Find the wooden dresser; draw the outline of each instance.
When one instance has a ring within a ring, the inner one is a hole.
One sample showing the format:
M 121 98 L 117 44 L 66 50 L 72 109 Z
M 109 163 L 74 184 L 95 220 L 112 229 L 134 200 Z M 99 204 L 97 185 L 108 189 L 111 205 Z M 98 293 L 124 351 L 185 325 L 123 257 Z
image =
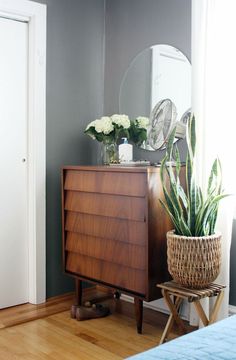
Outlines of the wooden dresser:
M 138 333 L 142 332 L 142 312 L 143 300 L 151 301 L 161 297 L 160 289 L 155 284 L 169 280 L 166 261 L 166 232 L 172 228 L 171 224 L 159 201 L 163 196 L 160 178 L 160 169 L 155 167 L 147 167 L 81 166 L 67 166 L 62 169 L 63 245 L 63 257 L 64 269 L 66 273 L 76 277 L 77 291 L 77 304 L 81 305 L 81 280 L 103 285 L 134 297 Z

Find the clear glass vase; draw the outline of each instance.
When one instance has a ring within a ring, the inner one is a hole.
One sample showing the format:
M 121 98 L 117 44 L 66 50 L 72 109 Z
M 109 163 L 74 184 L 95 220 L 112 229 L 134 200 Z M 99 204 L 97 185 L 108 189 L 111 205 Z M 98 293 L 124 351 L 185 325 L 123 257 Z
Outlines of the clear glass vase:
M 119 162 L 118 149 L 118 147 L 117 143 L 105 141 L 102 144 L 102 149 L 101 154 L 102 162 L 104 165 L 115 164 Z

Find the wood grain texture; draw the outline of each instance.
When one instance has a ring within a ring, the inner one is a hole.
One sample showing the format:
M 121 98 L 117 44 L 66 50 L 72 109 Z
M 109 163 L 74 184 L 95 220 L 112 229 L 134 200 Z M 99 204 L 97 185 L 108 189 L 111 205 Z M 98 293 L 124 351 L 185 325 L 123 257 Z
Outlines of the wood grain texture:
M 62 168 L 63 240 L 64 268 L 66 272 L 77 276 L 81 279 L 95 283 L 99 282 L 105 284 L 109 287 L 120 289 L 131 295 L 136 295 L 139 300 L 151 301 L 161 297 L 161 291 L 155 285 L 170 279 L 167 269 L 166 248 L 166 232 L 172 228 L 172 224 L 162 207 L 159 200 L 164 198 L 160 178 L 160 168 L 150 167 L 138 168 L 106 167 L 79 167 L 66 167 Z
M 65 183 L 64 187 L 66 190 L 70 190 L 101 193 L 108 194 L 124 195 L 133 196 L 139 196 L 144 197 L 146 193 L 146 179 L 145 174 L 129 173 L 125 173 L 121 175 L 114 172 L 108 171 L 103 172 L 95 171 L 94 172 L 81 170 L 76 171 L 72 170 L 68 170 L 65 175 Z
M 65 194 L 65 210 L 75 211 L 80 213 L 84 213 L 97 215 L 117 218 L 126 219 L 137 221 L 145 221 L 145 203 L 143 198 L 136 197 L 132 197 L 116 195 L 110 195 L 102 194 L 71 191 L 67 190 Z
M 0 310 L 0 329 L 2 328 L 14 326 L 26 322 L 31 321 L 64 311 L 70 309 L 72 303 L 74 303 L 76 298 L 74 293 L 67 293 L 67 294 L 56 296 L 49 299 L 44 303 L 36 305 L 30 304 L 29 303 Z M 98 291 L 94 286 L 83 290 L 83 300 L 84 302 L 92 298 L 100 302 L 100 299 L 104 300 L 104 291 Z
M 175 296 L 181 296 L 185 298 L 190 302 L 194 302 L 194 301 L 202 299 L 206 297 L 211 297 L 216 296 L 222 292 L 226 287 L 225 285 L 215 284 L 217 283 L 211 283 L 206 287 L 201 289 L 187 288 L 173 280 L 171 281 L 159 284 L 157 286 L 162 289 L 168 290 L 169 293 Z
M 129 221 L 125 219 L 117 219 L 108 217 L 98 216 L 87 214 L 78 213 L 69 211 L 66 211 L 65 228 L 66 231 L 77 232 L 83 234 L 101 238 L 114 240 L 132 244 L 145 245 L 146 241 L 146 224 L 143 222 Z
M 0 330 L 0 358 L 5 360 L 12 359 L 17 359 L 35 360 L 39 359 L 70 360 L 89 360 L 93 359 L 106 360 L 120 360 L 149 349 L 157 345 L 159 341 L 167 319 L 167 315 L 144 308 L 144 313 L 143 336 L 138 335 L 135 328 L 135 315 L 132 304 L 120 300 L 116 301 L 112 300 L 108 300 L 104 302 L 110 307 L 112 315 L 104 318 L 80 322 L 71 319 L 69 310 L 70 306 L 74 300 L 74 295 L 65 295 L 56 299 L 58 310 L 60 310 L 60 304 L 64 304 L 64 297 L 69 301 L 67 310 L 62 312 L 56 311 L 54 315 L 49 313 L 46 317 L 25 323 L 12 327 Z M 36 305 L 27 304 L 8 309 L 8 315 L 11 319 L 20 317 L 23 313 L 26 317 L 27 311 L 31 314 Z M 174 328 L 170 335 L 171 338 L 176 337 L 177 333 Z M 100 292 L 97 296 L 103 295 Z M 187 330 L 192 331 L 193 327 Z M 0 316 L 1 320 L 1 309 Z
M 122 265 L 136 269 L 145 270 L 146 266 L 144 252 L 145 254 L 145 247 L 136 245 L 129 244 L 114 240 L 95 237 L 90 236 L 78 233 L 67 232 L 66 246 L 65 251 L 72 252 L 107 261 L 116 264 Z
M 134 269 L 109 262 L 103 260 L 99 260 L 91 257 L 85 256 L 75 253 L 71 252 L 67 254 L 66 267 L 67 271 L 82 277 L 91 278 L 98 281 L 112 285 L 114 287 L 122 288 L 127 290 L 141 294 L 145 294 L 145 272 L 141 270 Z
M 161 297 L 161 292 L 156 286 L 156 284 L 170 279 L 167 267 L 167 254 L 166 235 L 167 231 L 173 228 L 171 222 L 167 216 L 160 202 L 164 197 L 160 177 L 160 170 L 155 172 L 148 172 L 148 241 L 148 247 L 147 252 L 149 281 L 148 284 L 148 296 L 149 300 Z

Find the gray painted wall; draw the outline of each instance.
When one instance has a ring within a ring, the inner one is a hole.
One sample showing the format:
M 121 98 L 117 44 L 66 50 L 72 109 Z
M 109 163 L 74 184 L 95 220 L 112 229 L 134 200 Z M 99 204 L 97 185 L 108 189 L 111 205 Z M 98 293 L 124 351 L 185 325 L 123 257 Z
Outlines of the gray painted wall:
M 134 119 L 139 116 L 145 116 L 149 117 L 150 113 L 151 91 L 152 82 L 151 84 L 152 58 L 152 53 L 151 49 L 148 49 L 137 56 L 131 66 L 128 70 L 124 77 L 120 88 L 119 105 L 119 113 L 126 114 L 130 117 Z
M 168 44 L 180 49 L 190 60 L 191 52 L 191 0 L 141 0 L 106 0 L 106 23 L 105 82 L 104 105 L 104 114 L 108 115 L 119 112 L 119 91 L 121 82 L 125 72 L 132 60 L 143 50 L 155 44 Z M 156 162 L 164 156 L 164 151 L 150 152 L 134 148 L 134 157 L 137 159 L 147 159 Z M 180 154 L 184 154 L 186 147 L 184 141 L 179 141 Z
M 103 100 L 104 82 L 103 66 L 104 62 L 103 50 L 104 46 L 103 40 L 104 30 L 104 0 L 37 0 L 47 5 L 47 135 L 47 298 L 73 289 L 73 281 L 62 274 L 61 249 L 61 226 L 60 169 L 63 164 L 92 164 L 97 162 L 98 145 L 83 134 L 83 130 L 88 122 L 104 114 L 110 114 L 118 112 L 119 87 L 124 73 L 132 59 L 145 48 L 157 43 L 166 43 L 177 47 L 190 58 L 191 48 L 191 2 L 187 0 L 107 0 L 106 9 L 106 45 L 105 96 Z M 235 257 L 236 251 L 236 220 L 233 229 L 233 235 L 231 251 L 231 282 L 230 303 L 236 305 L 236 283 L 235 279 L 236 269 Z M 136 155 L 156 161 L 163 156 L 162 151 L 151 154 L 144 151 Z M 180 143 L 180 150 L 184 152 L 184 145 Z
M 47 120 L 46 134 L 47 142 L 46 156 L 47 208 L 47 222 L 46 229 L 47 247 L 47 297 L 70 291 L 73 287 L 73 280 L 62 274 L 61 229 L 60 169 L 63 164 L 87 164 L 96 163 L 96 144 L 82 133 L 87 123 L 102 115 L 103 111 L 103 81 L 104 77 L 103 70 L 104 59 L 103 55 L 104 35 L 104 0 L 42 0 L 37 2 L 47 3 L 47 108 L 46 112 Z

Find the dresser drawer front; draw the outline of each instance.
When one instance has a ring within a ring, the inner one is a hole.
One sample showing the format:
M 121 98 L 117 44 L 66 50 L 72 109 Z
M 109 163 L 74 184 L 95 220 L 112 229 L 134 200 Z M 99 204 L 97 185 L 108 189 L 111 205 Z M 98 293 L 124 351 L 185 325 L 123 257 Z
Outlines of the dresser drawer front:
M 123 196 L 117 195 L 111 195 L 79 192 L 77 191 L 67 191 L 65 195 L 65 209 L 68 210 L 77 212 L 97 215 L 111 217 L 120 218 L 138 221 L 145 221 L 146 205 L 145 198 Z
M 84 214 L 76 212 L 66 211 L 65 218 L 65 231 L 77 232 L 83 234 L 101 238 L 114 240 L 132 244 L 141 245 L 146 245 L 146 240 L 147 224 L 143 222 L 131 221 L 123 219 L 118 219 L 107 217 Z
M 78 254 L 87 256 L 117 264 L 123 265 L 128 267 L 141 270 L 145 270 L 145 247 L 143 246 L 133 245 L 114 240 L 95 237 L 85 235 L 77 233 L 68 232 L 66 242 L 66 251 L 73 252 Z
M 81 276 L 89 278 L 95 281 L 97 280 L 104 283 L 111 284 L 120 288 L 124 289 L 141 294 L 145 294 L 145 272 L 140 270 L 133 269 L 101 260 L 95 259 L 87 256 L 83 256 L 75 253 L 68 253 L 66 263 L 66 270 Z
M 115 172 L 84 171 L 66 170 L 64 188 L 67 190 L 71 190 L 89 192 L 112 194 L 123 195 L 135 196 L 139 196 L 143 197 L 146 193 L 146 175 L 143 173 L 119 173 Z

